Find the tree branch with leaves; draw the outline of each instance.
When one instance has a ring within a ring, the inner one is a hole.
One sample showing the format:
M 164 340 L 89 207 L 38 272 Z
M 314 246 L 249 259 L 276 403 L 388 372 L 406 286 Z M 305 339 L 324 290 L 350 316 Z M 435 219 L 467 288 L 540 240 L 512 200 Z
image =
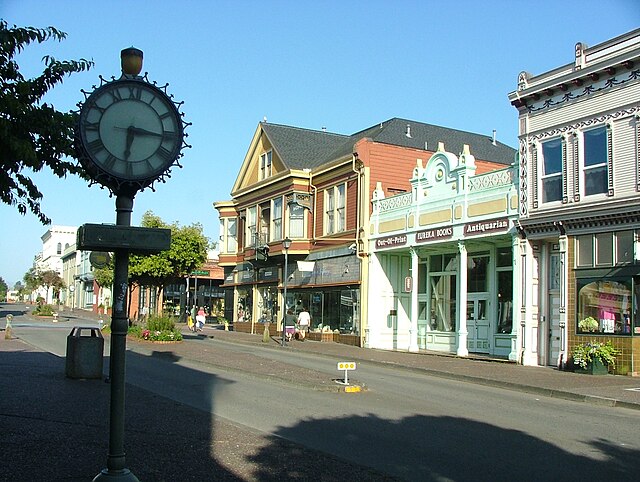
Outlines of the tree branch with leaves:
M 41 29 L 30 27 L 9 27 L 6 21 L 0 20 L 0 200 L 6 204 L 16 207 L 19 213 L 24 215 L 28 211 L 37 216 L 43 224 L 49 224 L 50 220 L 41 210 L 42 194 L 31 179 L 30 172 L 38 172 L 47 166 L 57 177 L 62 178 L 69 174 L 76 174 L 86 178 L 82 169 L 75 161 L 75 152 L 73 146 L 74 130 L 77 114 L 71 111 L 67 113 L 59 112 L 52 106 L 42 102 L 46 93 L 70 74 L 88 70 L 94 66 L 94 61 L 82 59 L 78 61 L 59 61 L 49 55 L 43 58 L 45 68 L 42 74 L 32 79 L 27 79 L 20 73 L 18 63 L 13 59 L 30 44 L 44 42 L 51 39 L 61 41 L 65 39 L 67 34 L 52 27 Z

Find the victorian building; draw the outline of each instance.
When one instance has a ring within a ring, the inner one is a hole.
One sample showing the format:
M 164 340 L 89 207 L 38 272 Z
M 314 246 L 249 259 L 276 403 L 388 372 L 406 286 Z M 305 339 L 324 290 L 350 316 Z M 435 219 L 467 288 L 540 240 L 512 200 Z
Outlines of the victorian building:
M 636 373 L 640 362 L 640 241 L 640 29 L 591 47 L 577 42 L 573 62 L 538 75 L 520 73 L 517 90 L 508 95 L 519 116 L 519 141 L 520 159 L 519 188 L 520 208 L 518 229 L 521 238 L 514 257 L 522 259 L 516 274 L 523 286 L 515 321 L 521 331 L 518 360 L 527 365 L 565 365 L 573 345 L 587 341 L 611 341 L 621 351 L 616 368 L 617 373 Z
M 256 130 L 231 192 L 231 200 L 214 203 L 221 221 L 220 265 L 225 268 L 226 317 L 234 323 L 234 330 L 262 333 L 262 323 L 270 323 L 280 329 L 285 310 L 293 315 L 306 307 L 312 315 L 311 338 L 367 346 L 369 329 L 367 324 L 372 315 L 367 301 L 376 294 L 369 290 L 371 204 L 372 194 L 389 196 L 412 192 L 410 178 L 418 158 L 428 158 L 435 153 L 439 142 L 444 142 L 455 152 L 462 153 L 464 144 L 472 146 L 478 173 L 505 167 L 513 163 L 515 151 L 494 138 L 402 119 L 395 118 L 351 135 L 345 135 L 261 122 Z
M 445 143 L 440 143 L 436 152 L 424 161 L 418 158 L 410 179 L 411 192 L 387 197 L 379 184 L 373 194 L 373 212 L 370 225 L 370 246 L 368 347 L 407 351 L 430 350 L 466 356 L 471 352 L 516 360 L 519 333 L 514 322 L 514 300 L 519 299 L 521 280 L 513 276 L 521 260 L 513 254 L 518 250 L 518 238 L 515 223 L 518 213 L 517 172 L 515 164 L 515 150 L 509 149 L 512 165 L 481 174 L 470 146 L 465 144 L 460 155 L 445 151 Z

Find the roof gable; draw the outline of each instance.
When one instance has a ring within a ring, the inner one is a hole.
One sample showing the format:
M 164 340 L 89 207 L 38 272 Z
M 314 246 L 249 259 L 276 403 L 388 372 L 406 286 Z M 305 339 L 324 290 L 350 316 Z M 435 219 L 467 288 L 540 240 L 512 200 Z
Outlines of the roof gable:
M 462 153 L 466 144 L 476 159 L 511 165 L 515 160 L 516 150 L 487 136 L 468 132 L 399 118 L 393 118 L 350 135 L 346 135 L 263 122 L 259 123 L 233 188 L 233 192 L 258 182 L 259 156 L 270 148 L 272 152 L 272 177 L 278 173 L 293 170 L 313 169 L 351 155 L 355 144 L 363 138 L 369 138 L 375 142 L 416 149 L 435 151 L 440 142 L 448 152 Z

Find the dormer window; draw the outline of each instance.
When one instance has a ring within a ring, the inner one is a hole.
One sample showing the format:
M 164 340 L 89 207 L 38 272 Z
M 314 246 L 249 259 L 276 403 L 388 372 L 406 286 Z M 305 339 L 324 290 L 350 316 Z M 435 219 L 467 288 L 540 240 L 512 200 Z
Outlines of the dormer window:
M 272 152 L 271 150 L 264 153 L 260 156 L 260 163 L 259 180 L 262 180 L 272 176 Z

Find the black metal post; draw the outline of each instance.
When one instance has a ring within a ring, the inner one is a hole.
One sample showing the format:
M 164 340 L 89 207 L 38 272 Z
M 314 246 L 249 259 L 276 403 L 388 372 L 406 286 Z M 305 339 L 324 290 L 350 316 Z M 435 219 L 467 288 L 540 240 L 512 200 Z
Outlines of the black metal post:
M 110 403 L 109 448 L 106 468 L 92 480 L 97 481 L 110 481 L 114 480 L 138 482 L 138 478 L 125 467 L 124 436 L 125 414 L 125 373 L 126 351 L 126 338 L 128 330 L 128 307 L 127 298 L 129 250 L 120 248 L 115 251 L 114 270 L 114 298 L 111 328 L 110 357 L 110 366 L 109 371 L 111 392 Z M 116 199 L 116 226 L 130 226 L 133 206 L 133 195 L 127 195 L 119 194 Z

